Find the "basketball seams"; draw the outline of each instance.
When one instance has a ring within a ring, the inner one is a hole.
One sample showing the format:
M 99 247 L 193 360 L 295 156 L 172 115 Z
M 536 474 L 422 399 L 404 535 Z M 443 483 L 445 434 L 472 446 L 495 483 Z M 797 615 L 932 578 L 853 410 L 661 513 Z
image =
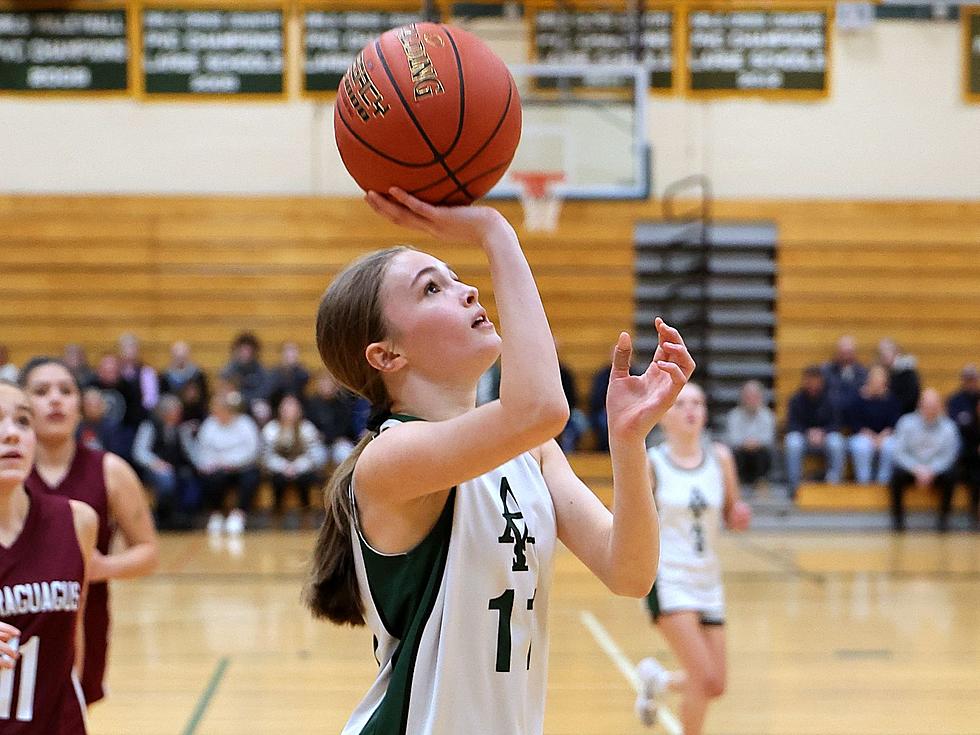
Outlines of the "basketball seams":
M 379 39 L 375 43 L 375 51 L 384 69 L 392 88 L 398 97 L 407 115 L 434 156 L 438 164 L 443 168 L 450 178 L 464 194 L 472 200 L 475 199 L 466 189 L 463 183 L 459 181 L 455 174 L 448 165 L 444 157 L 437 149 L 412 111 L 388 63 Z
M 436 159 L 421 163 L 408 163 L 394 157 L 380 150 L 370 143 L 357 133 L 346 118 L 343 109 L 338 100 L 337 105 L 337 115 L 343 124 L 346 130 L 360 143 L 371 152 L 395 164 L 408 168 L 423 168 L 431 166 L 437 163 Z
M 455 57 L 458 75 L 459 89 L 459 110 L 457 131 L 454 139 L 446 151 L 444 152 L 443 157 L 447 157 L 452 154 L 461 139 L 464 126 L 466 103 L 465 86 L 465 82 L 462 65 L 462 60 L 456 43 L 448 28 L 443 27 L 442 31 L 449 40 Z
M 453 170 L 460 175 L 492 142 L 506 121 L 511 107 L 515 90 L 513 81 L 509 82 L 508 97 L 502 113 L 492 132 L 481 146 L 466 160 Z M 446 176 L 441 179 L 409 192 L 416 196 L 447 181 L 450 176 Z M 497 165 L 485 172 L 464 182 L 468 185 L 477 179 L 499 169 L 501 165 Z M 459 187 L 443 198 L 443 202 L 454 194 L 460 191 Z M 513 158 L 512 155 L 503 165 L 508 165 Z

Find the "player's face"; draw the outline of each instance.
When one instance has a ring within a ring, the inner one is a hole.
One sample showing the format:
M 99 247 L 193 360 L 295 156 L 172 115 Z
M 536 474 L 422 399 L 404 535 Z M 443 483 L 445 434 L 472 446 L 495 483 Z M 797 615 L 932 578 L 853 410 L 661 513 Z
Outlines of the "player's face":
M 17 487 L 27 478 L 33 464 L 36 441 L 33 413 L 27 396 L 20 390 L 12 386 L 0 385 L 0 488 Z
M 477 289 L 462 282 L 446 264 L 428 254 L 416 251 L 406 251 L 395 256 L 389 266 L 382 291 L 385 316 L 396 351 L 406 357 L 410 366 L 436 378 L 443 374 L 451 378 L 477 378 L 499 356 L 500 338 L 480 303 Z
M 675 402 L 664 417 L 664 427 L 667 432 L 688 435 L 699 434 L 707 424 L 707 409 L 705 395 L 698 386 L 687 384 L 681 390 Z
M 80 419 L 80 396 L 74 380 L 68 371 L 61 365 L 50 363 L 35 368 L 28 377 L 26 388 L 34 413 L 37 436 L 43 440 L 54 440 L 67 438 L 73 435 Z

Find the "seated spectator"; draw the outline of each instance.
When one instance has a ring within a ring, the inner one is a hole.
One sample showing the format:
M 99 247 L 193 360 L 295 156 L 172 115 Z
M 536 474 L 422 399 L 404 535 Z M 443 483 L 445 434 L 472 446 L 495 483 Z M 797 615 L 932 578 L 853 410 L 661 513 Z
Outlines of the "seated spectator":
M 178 341 L 173 343 L 170 350 L 171 361 L 159 377 L 160 391 L 177 396 L 181 400 L 183 420 L 202 421 L 205 417 L 209 398 L 207 376 L 191 359 L 190 347 L 186 341 Z M 190 390 L 187 386 L 194 386 Z
M 288 486 L 296 488 L 302 512 L 308 512 L 310 508 L 309 490 L 314 484 L 323 480 L 322 472 L 327 460 L 326 451 L 315 426 L 304 418 L 301 403 L 295 395 L 287 395 L 280 402 L 276 419 L 266 424 L 262 431 L 264 443 L 263 465 L 271 478 L 274 492 L 275 514 L 281 517 L 283 499 Z
M 889 389 L 892 395 L 898 400 L 903 415 L 915 411 L 918 404 L 920 391 L 920 381 L 915 357 L 909 354 L 901 353 L 899 348 L 895 341 L 889 338 L 885 338 L 879 341 L 878 350 L 878 362 L 889 371 Z
M 500 362 L 499 358 L 483 374 L 478 382 L 477 391 L 477 406 L 499 399 L 500 383 Z
M 246 514 L 250 508 L 260 481 L 259 466 L 261 440 L 258 428 L 251 417 L 241 412 L 242 399 L 236 392 L 215 395 L 210 402 L 211 415 L 202 423 L 197 435 L 195 462 L 202 482 L 206 504 L 211 513 L 206 527 L 209 534 L 219 534 L 222 530 L 231 535 L 241 534 L 245 528 Z M 224 517 L 223 510 L 227 491 L 236 485 L 238 490 L 237 506 Z
M 868 370 L 857 360 L 857 343 L 855 337 L 848 335 L 844 335 L 838 340 L 834 357 L 822 366 L 826 390 L 836 410 L 843 411 L 855 398 L 866 381 Z
M 739 404 L 728 412 L 726 424 L 727 441 L 733 452 L 735 459 L 740 482 L 745 485 L 753 485 L 767 476 L 771 466 L 772 454 L 775 441 L 775 418 L 772 411 L 766 406 L 763 386 L 758 381 L 752 380 L 744 384 L 741 391 Z
M 960 389 L 948 399 L 947 413 L 957 426 L 961 440 L 959 475 L 970 488 L 971 504 L 976 517 L 977 507 L 980 503 L 980 373 L 976 365 L 968 364 L 962 369 Z
M 581 437 L 588 427 L 588 422 L 584 414 L 578 406 L 578 392 L 574 374 L 559 358 L 559 369 L 562 386 L 569 408 L 569 419 L 557 440 L 563 452 L 567 454 L 576 450 Z
M 306 416 L 319 432 L 322 443 L 326 449 L 326 461 L 335 466 L 340 464 L 351 452 L 361 433 L 356 424 L 355 413 L 359 399 L 341 388 L 329 372 L 323 371 L 318 375 L 314 388 L 314 395 L 307 401 Z
M 159 397 L 159 380 L 156 370 L 143 362 L 140 352 L 140 343 L 136 336 L 130 333 L 124 333 L 118 339 L 118 350 L 121 379 L 133 385 L 140 396 L 140 401 L 146 415 L 155 408 Z
M 0 344 L 0 380 L 4 380 L 11 383 L 16 383 L 19 375 L 19 371 L 16 365 L 12 364 L 9 360 L 9 350 L 6 344 Z
M 163 530 L 185 529 L 189 527 L 190 516 L 197 508 L 199 500 L 199 486 L 191 457 L 193 453 L 191 427 L 182 423 L 182 406 L 180 400 L 171 394 L 164 394 L 160 399 L 153 415 L 139 426 L 134 443 L 133 454 L 136 464 L 153 491 L 156 500 L 154 512 L 157 528 Z
M 302 400 L 310 379 L 309 373 L 300 362 L 300 351 L 298 345 L 294 342 L 287 342 L 282 345 L 280 364 L 271 372 L 270 381 L 270 394 L 269 399 L 271 405 L 279 405 L 284 397 L 288 395 L 295 396 Z
M 233 341 L 231 347 L 231 359 L 221 371 L 220 377 L 230 383 L 241 396 L 245 410 L 253 415 L 267 416 L 269 412 L 268 401 L 271 389 L 271 377 L 260 361 L 261 346 L 256 336 L 250 332 L 241 332 Z
M 888 373 L 881 365 L 871 367 L 864 385 L 845 410 L 844 422 L 852 433 L 848 440 L 856 482 L 863 484 L 871 483 L 873 475 L 877 483 L 887 484 L 891 476 L 892 460 L 894 445 L 894 428 L 901 415 L 901 409 L 897 400 L 888 390 Z M 877 473 L 871 474 L 876 454 L 878 459 Z
M 63 360 L 65 364 L 74 376 L 81 390 L 96 383 L 96 375 L 89 365 L 85 350 L 80 344 L 70 343 L 65 346 L 63 354 Z
M 138 426 L 145 417 L 145 410 L 142 405 L 137 385 L 121 379 L 119 358 L 115 354 L 105 353 L 100 360 L 97 369 L 96 380 L 93 386 L 99 389 L 106 404 L 106 419 L 111 426 L 116 427 L 111 444 L 104 446 L 106 450 L 118 455 L 132 464 L 132 445 Z
M 824 456 L 826 463 L 825 482 L 838 485 L 842 478 L 847 444 L 839 431 L 836 412 L 825 389 L 822 369 L 814 364 L 804 370 L 801 388 L 789 401 L 785 447 L 788 479 L 791 496 L 795 497 L 795 493 L 802 478 L 803 459 L 806 454 L 818 454 Z
M 76 441 L 90 450 L 103 451 L 115 444 L 114 433 L 118 425 L 118 421 L 114 423 L 107 415 L 107 405 L 101 390 L 95 387 L 88 387 L 83 390 L 81 400 L 81 419 L 76 430 Z
M 939 393 L 931 388 L 922 392 L 917 411 L 903 416 L 898 422 L 895 432 L 894 469 L 890 485 L 893 529 L 899 531 L 905 530 L 905 519 L 903 497 L 905 489 L 912 484 L 922 488 L 935 487 L 940 491 L 938 530 L 946 531 L 948 527 L 948 517 L 956 479 L 955 464 L 959 451 L 959 435 L 954 422 L 942 413 L 943 407 Z

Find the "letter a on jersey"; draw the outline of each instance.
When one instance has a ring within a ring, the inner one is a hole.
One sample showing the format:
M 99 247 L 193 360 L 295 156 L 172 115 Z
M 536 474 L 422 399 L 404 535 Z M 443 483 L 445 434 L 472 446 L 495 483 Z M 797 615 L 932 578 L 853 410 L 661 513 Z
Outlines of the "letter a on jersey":
M 500 487 L 500 495 L 503 507 L 502 515 L 506 523 L 503 534 L 498 539 L 498 543 L 513 543 L 514 556 L 512 566 L 512 571 L 528 571 L 525 549 L 528 543 L 535 544 L 535 539 L 530 534 L 525 522 L 523 534 L 515 521 L 523 520 L 523 515 L 509 485 L 507 478 L 502 477 Z M 510 511 L 508 497 L 517 510 Z

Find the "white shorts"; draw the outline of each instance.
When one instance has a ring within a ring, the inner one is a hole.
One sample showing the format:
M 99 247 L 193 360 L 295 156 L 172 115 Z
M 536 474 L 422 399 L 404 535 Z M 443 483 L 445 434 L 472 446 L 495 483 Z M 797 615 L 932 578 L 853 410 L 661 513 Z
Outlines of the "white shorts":
M 646 606 L 655 622 L 661 615 L 680 612 L 694 612 L 700 614 L 701 625 L 723 625 L 725 621 L 724 591 L 720 582 L 700 583 L 685 581 L 658 579 L 646 599 Z

